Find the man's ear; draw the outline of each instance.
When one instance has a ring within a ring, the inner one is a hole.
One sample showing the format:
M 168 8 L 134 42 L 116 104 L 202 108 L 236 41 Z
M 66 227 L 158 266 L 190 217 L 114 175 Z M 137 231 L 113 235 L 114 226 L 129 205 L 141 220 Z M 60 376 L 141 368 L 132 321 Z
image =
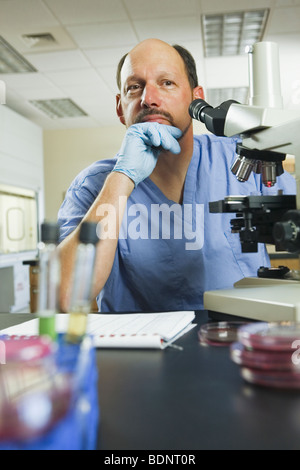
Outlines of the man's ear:
M 120 94 L 117 94 L 116 97 L 116 111 L 120 121 L 123 125 L 125 125 L 125 121 L 123 113 L 123 111 L 121 103 L 121 98 Z
M 193 99 L 204 99 L 204 91 L 202 87 L 200 86 L 198 86 L 193 89 Z

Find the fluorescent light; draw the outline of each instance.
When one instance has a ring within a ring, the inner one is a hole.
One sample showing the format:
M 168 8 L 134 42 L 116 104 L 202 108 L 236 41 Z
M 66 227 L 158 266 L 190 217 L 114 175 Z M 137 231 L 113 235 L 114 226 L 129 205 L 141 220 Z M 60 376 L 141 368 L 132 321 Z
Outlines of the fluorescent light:
M 37 72 L 37 70 L 20 54 L 0 35 L 0 74 L 15 73 L 22 73 Z
M 263 10 L 245 11 L 222 14 L 210 15 L 202 15 L 202 22 L 204 45 L 205 57 L 219 56 L 238 55 L 245 53 L 245 47 L 252 45 L 256 42 L 261 41 L 262 39 L 268 15 L 268 9 Z
M 214 107 L 218 106 L 225 101 L 233 99 L 237 101 L 242 104 L 248 104 L 248 97 L 249 91 L 248 87 L 239 87 L 231 88 L 211 88 L 206 90 L 206 100 L 210 105 Z
M 71 100 L 67 98 L 63 99 L 39 100 L 32 100 L 29 102 L 49 117 L 53 119 L 74 117 L 87 116 L 87 114 Z

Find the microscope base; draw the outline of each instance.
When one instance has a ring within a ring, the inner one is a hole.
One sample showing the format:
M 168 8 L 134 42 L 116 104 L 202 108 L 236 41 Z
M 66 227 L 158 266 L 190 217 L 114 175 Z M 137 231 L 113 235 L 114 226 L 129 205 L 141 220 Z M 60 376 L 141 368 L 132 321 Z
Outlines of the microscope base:
M 217 312 L 251 320 L 272 322 L 270 321 L 292 321 L 296 322 L 300 321 L 300 282 L 291 280 L 268 279 L 256 278 L 245 278 L 235 284 L 233 289 L 229 289 L 210 291 L 204 292 L 204 308 L 210 312 Z

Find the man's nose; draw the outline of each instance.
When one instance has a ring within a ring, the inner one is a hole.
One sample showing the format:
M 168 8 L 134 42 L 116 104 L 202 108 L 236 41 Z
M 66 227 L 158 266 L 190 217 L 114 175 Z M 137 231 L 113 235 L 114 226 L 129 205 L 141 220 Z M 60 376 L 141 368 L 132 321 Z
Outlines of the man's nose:
M 142 106 L 147 108 L 156 107 L 160 107 L 161 103 L 161 101 L 159 91 L 156 86 L 147 84 L 144 88 L 143 93 L 141 99 L 141 104 Z

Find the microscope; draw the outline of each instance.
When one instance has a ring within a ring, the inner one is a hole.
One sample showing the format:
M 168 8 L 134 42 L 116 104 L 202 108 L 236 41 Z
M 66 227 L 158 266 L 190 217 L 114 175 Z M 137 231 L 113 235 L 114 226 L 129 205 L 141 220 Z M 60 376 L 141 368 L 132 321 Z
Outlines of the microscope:
M 236 148 L 237 158 L 230 169 L 241 183 L 246 182 L 252 171 L 261 174 L 262 182 L 268 189 L 275 185 L 276 179 L 283 171 L 282 161 L 289 155 L 294 155 L 296 160 L 295 175 L 298 195 L 270 195 L 228 196 L 224 200 L 209 202 L 210 213 L 234 213 L 237 217 L 231 220 L 231 231 L 239 234 L 242 252 L 256 252 L 258 243 L 274 244 L 277 251 L 300 253 L 300 169 L 297 169 L 297 159 L 300 155 L 300 110 L 289 110 L 283 109 L 281 93 L 278 46 L 271 42 L 259 42 L 248 48 L 249 64 L 249 105 L 242 105 L 232 99 L 215 108 L 199 98 L 191 103 L 189 110 L 191 117 L 204 123 L 208 130 L 217 136 L 240 137 Z M 257 277 L 244 278 L 234 284 L 232 289 L 210 291 L 204 292 L 204 308 L 218 318 L 233 317 L 263 321 L 300 321 L 300 273 L 291 273 L 287 267 L 273 268 L 258 267 Z

